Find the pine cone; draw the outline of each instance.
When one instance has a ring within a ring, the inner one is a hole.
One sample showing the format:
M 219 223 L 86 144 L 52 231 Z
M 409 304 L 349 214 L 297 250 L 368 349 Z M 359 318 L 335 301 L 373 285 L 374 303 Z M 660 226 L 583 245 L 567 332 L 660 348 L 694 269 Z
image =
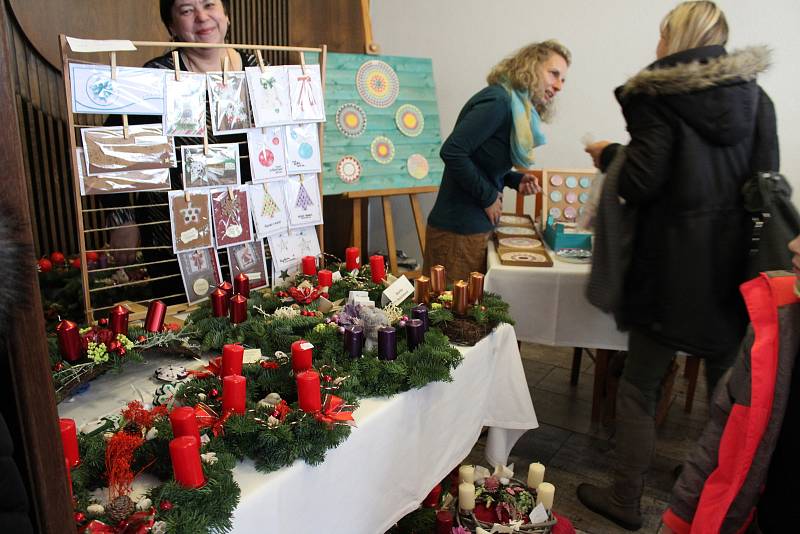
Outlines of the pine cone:
M 106 511 L 109 517 L 114 523 L 118 523 L 128 518 L 133 512 L 135 508 L 135 504 L 130 497 L 126 495 L 117 497 L 106 507 Z

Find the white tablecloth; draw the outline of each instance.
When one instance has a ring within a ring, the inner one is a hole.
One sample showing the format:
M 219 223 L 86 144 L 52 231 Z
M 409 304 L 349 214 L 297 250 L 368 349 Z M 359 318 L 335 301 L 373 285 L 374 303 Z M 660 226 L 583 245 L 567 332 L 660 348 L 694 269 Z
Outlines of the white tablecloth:
M 461 350 L 465 360 L 453 373 L 453 383 L 436 383 L 389 398 L 364 399 L 354 416 L 358 426 L 343 444 L 327 453 L 324 463 L 314 468 L 301 462 L 268 474 L 258 473 L 250 460 L 237 465 L 234 475 L 242 490 L 242 498 L 234 516 L 234 531 L 240 533 L 263 532 L 381 534 L 404 515 L 415 509 L 434 485 L 443 478 L 470 452 L 483 426 L 490 426 L 486 452 L 488 465 L 507 461 L 511 448 L 525 430 L 538 427 L 513 328 L 504 324 L 475 346 Z M 149 394 L 156 386 L 150 379 L 153 369 L 165 362 L 151 362 L 141 366 L 133 364 L 120 375 L 106 375 L 93 382 L 89 390 L 70 402 L 59 404 L 60 416 L 76 419 L 78 426 L 111 412 L 134 397 L 129 382 Z
M 553 346 L 563 346 L 618 350 L 627 350 L 627 334 L 618 331 L 612 317 L 590 304 L 584 295 L 591 265 L 569 263 L 558 260 L 554 253 L 550 254 L 555 264 L 551 267 L 527 267 L 505 266 L 501 264 L 492 242 L 490 240 L 487 261 L 487 273 L 485 279 L 485 290 L 498 294 L 511 305 L 511 314 L 514 319 L 517 336 L 520 340 Z

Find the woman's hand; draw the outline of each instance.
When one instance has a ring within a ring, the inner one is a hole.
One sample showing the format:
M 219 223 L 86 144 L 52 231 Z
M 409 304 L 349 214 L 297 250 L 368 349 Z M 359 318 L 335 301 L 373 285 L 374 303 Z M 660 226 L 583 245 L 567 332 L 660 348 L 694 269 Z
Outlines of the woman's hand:
M 524 174 L 519 184 L 518 189 L 519 194 L 524 195 L 529 195 L 541 192 L 542 190 L 540 185 L 536 176 L 532 174 Z
M 585 146 L 585 150 L 591 157 L 595 166 L 599 169 L 600 167 L 600 158 L 603 151 L 610 143 L 610 141 L 604 140 L 591 143 Z
M 483 209 L 487 216 L 493 225 L 497 225 L 498 222 L 502 213 L 502 193 L 498 192 L 496 200 L 489 206 Z

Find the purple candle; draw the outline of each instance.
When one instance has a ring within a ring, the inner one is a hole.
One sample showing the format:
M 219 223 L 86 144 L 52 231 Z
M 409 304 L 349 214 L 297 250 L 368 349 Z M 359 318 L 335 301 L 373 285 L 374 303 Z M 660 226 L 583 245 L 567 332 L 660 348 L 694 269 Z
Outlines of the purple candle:
M 379 329 L 378 332 L 378 357 L 382 360 L 395 360 L 397 355 L 396 331 L 394 327 L 387 326 Z
M 406 324 L 406 334 L 408 349 L 411 351 L 415 350 L 423 341 L 425 332 L 422 320 L 418 319 L 411 319 Z
M 361 326 L 353 326 L 345 328 L 344 337 L 344 350 L 351 358 L 356 359 L 361 357 L 365 339 L 363 329 Z
M 429 327 L 428 308 L 423 304 L 421 304 L 412 308 L 412 318 L 421 320 L 423 324 L 423 328 L 424 332 L 427 332 Z

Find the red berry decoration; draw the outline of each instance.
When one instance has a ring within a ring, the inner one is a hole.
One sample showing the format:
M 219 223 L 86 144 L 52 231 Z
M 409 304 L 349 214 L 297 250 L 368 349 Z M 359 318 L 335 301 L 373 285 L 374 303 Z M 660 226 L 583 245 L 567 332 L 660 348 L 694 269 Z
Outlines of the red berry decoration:
M 159 504 L 159 508 L 163 511 L 168 511 L 172 509 L 173 508 L 173 504 L 168 500 L 164 500 Z
M 80 512 L 76 512 L 74 515 L 74 518 L 77 523 L 83 523 L 86 519 L 86 517 L 84 513 Z
M 328 382 L 332 381 L 332 376 L 329 375 L 325 375 L 324 378 L 325 381 Z
M 53 252 L 50 256 L 50 261 L 54 264 L 64 264 L 65 262 L 65 257 L 63 253 L 59 252 Z
M 219 394 L 218 390 L 215 388 L 210 391 L 210 395 L 213 397 L 217 397 Z
M 91 251 L 90 252 L 86 252 L 86 258 L 87 262 L 92 261 L 97 262 L 99 259 L 99 255 L 97 252 Z
M 141 335 L 137 337 L 137 341 L 140 343 L 144 343 L 147 339 L 146 337 L 147 336 Z
M 80 257 L 75 257 L 70 263 L 72 267 L 76 269 L 80 269 L 81 267 L 81 262 Z
M 98 320 L 98 324 L 102 326 L 107 326 L 109 321 L 108 320 L 107 318 L 102 318 Z
M 46 258 L 42 258 L 37 261 L 38 268 L 40 272 L 49 272 L 51 271 L 53 266 L 50 260 Z
M 63 370 L 63 363 L 61 362 L 57 362 L 59 363 L 56 363 L 53 369 L 58 372 L 59 371 Z
M 117 352 L 120 356 L 124 356 L 126 354 L 126 350 L 124 347 L 120 346 L 117 350 Z

